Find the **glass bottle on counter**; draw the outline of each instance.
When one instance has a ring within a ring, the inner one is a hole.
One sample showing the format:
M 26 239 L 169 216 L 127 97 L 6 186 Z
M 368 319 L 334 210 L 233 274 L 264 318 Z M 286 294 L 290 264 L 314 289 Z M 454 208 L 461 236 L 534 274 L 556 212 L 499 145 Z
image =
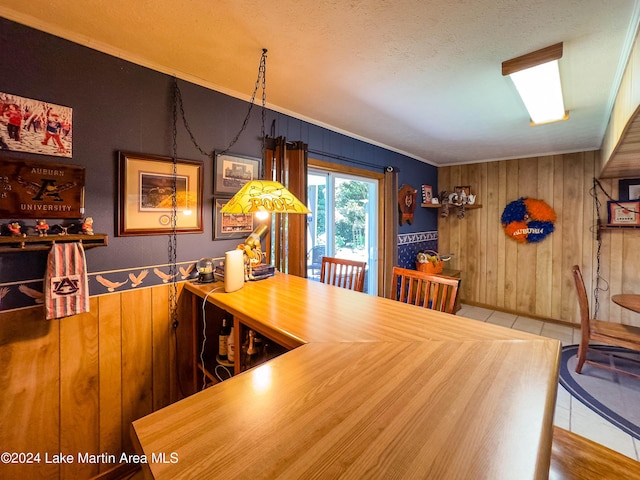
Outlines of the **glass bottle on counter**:
M 248 333 L 248 340 L 243 346 L 244 368 L 247 369 L 252 367 L 255 359 L 256 350 L 254 341 L 255 337 L 255 332 L 250 329 Z
M 230 335 L 231 327 L 229 324 L 229 321 L 225 315 L 222 321 L 218 336 L 219 341 L 218 350 L 218 356 L 221 361 L 227 361 L 228 357 L 228 339 Z
M 229 362 L 233 363 L 235 360 L 235 352 L 234 333 L 234 329 L 235 328 L 231 327 L 227 342 L 227 358 Z

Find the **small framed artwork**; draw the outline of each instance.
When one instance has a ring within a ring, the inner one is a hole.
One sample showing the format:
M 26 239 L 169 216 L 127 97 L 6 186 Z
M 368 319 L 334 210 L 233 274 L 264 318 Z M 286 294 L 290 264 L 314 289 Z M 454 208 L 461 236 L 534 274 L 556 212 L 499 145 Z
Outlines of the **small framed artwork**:
M 640 200 L 640 178 L 635 179 L 623 179 L 619 180 L 619 199 L 624 201 L 631 200 Z
M 468 186 L 454 186 L 455 192 L 458 196 L 459 197 L 463 196 L 467 197 L 471 194 L 470 188 L 472 187 Z
M 432 186 L 423 184 L 421 189 L 422 191 L 422 203 L 425 204 L 432 204 L 433 194 Z
M 118 236 L 165 235 L 173 231 L 174 204 L 173 199 L 175 190 L 175 220 L 177 233 L 203 233 L 202 215 L 203 207 L 203 162 L 178 159 L 174 170 L 173 158 L 125 152 L 119 152 L 118 173 L 119 177 L 118 192 L 118 223 L 117 228 Z
M 252 180 L 258 179 L 260 174 L 260 159 L 227 154 L 222 155 L 218 154 L 215 158 L 214 187 L 214 194 L 219 195 L 233 195 L 244 185 Z
M 608 224 L 614 226 L 636 226 L 640 225 L 640 200 L 638 201 L 619 202 L 613 201 L 608 201 Z
M 221 209 L 231 198 L 214 198 L 214 217 L 213 240 L 246 238 L 254 231 L 254 218 L 253 214 L 224 214 L 220 213 Z

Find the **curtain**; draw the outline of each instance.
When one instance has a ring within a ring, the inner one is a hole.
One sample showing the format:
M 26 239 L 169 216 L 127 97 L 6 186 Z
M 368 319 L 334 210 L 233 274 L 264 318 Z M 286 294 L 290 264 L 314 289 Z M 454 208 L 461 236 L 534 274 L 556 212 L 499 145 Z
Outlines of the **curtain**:
M 390 298 L 391 294 L 393 267 L 398 261 L 398 204 L 397 200 L 398 190 L 398 169 L 390 166 L 385 169 L 384 182 L 384 235 L 383 239 L 384 243 L 382 269 L 383 267 L 383 274 L 384 296 Z
M 268 261 L 280 271 L 302 277 L 306 277 L 307 216 L 298 214 L 272 214 L 270 241 L 267 245 Z M 265 179 L 275 180 L 281 183 L 303 203 L 307 204 L 307 181 L 308 145 L 302 142 L 287 142 L 286 138 L 282 137 L 273 138 L 267 137 L 265 141 L 265 153 L 264 163 Z

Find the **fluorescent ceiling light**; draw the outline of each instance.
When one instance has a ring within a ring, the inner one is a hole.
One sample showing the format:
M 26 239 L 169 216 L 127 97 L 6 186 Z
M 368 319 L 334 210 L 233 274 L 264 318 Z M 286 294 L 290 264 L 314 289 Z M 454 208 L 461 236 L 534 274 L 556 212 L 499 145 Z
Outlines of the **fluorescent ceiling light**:
M 502 63 L 502 74 L 510 76 L 529 113 L 533 125 L 548 123 L 567 119 L 568 115 L 565 110 L 564 106 L 559 72 L 558 59 L 562 57 L 562 43 L 548 47 Z

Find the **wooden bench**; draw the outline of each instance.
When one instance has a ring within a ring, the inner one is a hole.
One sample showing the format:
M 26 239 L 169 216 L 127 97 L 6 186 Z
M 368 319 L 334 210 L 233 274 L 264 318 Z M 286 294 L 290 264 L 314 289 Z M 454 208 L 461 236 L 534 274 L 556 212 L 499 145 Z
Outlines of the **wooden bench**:
M 640 463 L 630 458 L 569 431 L 554 426 L 551 462 L 549 480 L 604 480 L 608 479 L 623 480 L 640 480 Z

